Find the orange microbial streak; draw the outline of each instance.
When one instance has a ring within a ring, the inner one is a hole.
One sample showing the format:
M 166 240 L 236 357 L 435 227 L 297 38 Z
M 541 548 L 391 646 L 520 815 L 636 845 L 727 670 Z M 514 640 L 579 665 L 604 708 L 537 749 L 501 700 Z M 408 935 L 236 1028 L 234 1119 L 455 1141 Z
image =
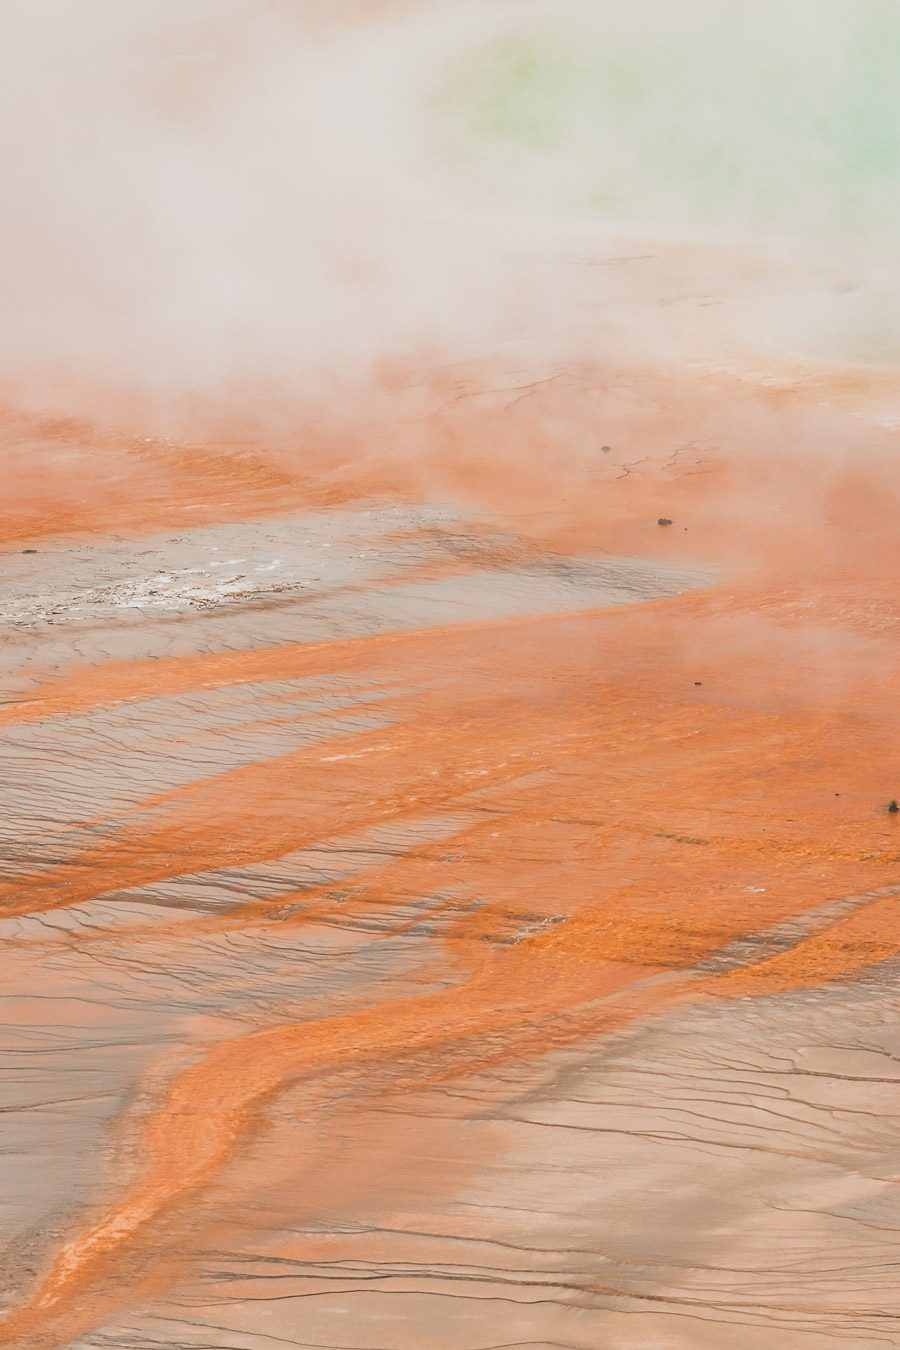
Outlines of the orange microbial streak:
M 292 728 L 314 732 L 325 714 L 298 701 L 319 680 L 354 697 L 353 718 L 372 718 L 205 774 L 202 759 L 180 785 L 134 791 L 118 815 L 90 817 L 91 836 L 72 854 L 5 878 L 2 903 L 12 949 L 88 954 L 102 971 L 110 959 L 203 963 L 218 941 L 319 942 L 336 933 L 349 945 L 320 959 L 342 969 L 360 946 L 383 953 L 395 942 L 420 944 L 420 964 L 365 987 L 303 1003 L 254 994 L 254 971 L 234 977 L 251 1010 L 244 1023 L 222 1017 L 184 1032 L 178 1064 L 162 1063 L 129 1127 L 130 1145 L 118 1177 L 82 1224 L 76 1218 L 0 1328 L 2 1346 L 61 1346 L 176 1268 L 178 1238 L 192 1211 L 261 1131 L 282 1093 L 339 1076 L 361 1100 L 402 1083 L 430 1094 L 485 1067 L 520 1066 L 695 1003 L 774 995 L 851 978 L 897 955 L 900 834 L 885 811 L 885 757 L 897 723 L 890 677 L 899 653 L 884 594 L 861 603 L 888 561 L 883 504 L 857 484 L 875 514 L 869 554 L 854 553 L 851 505 L 834 527 L 829 556 L 820 558 L 801 528 L 752 529 L 760 504 L 734 495 L 737 468 L 700 473 L 665 456 L 638 473 L 585 480 L 576 501 L 542 480 L 516 490 L 520 526 L 543 493 L 553 522 L 530 532 L 528 549 L 559 566 L 583 547 L 590 520 L 617 549 L 689 553 L 689 542 L 662 545 L 654 526 L 663 508 L 697 526 L 728 502 L 746 531 L 739 549 L 719 520 L 694 553 L 726 560 L 719 574 L 695 594 L 610 608 L 456 620 L 368 636 L 309 642 L 260 640 L 240 650 L 202 649 L 159 659 L 72 660 L 55 670 L 36 661 L 0 715 L 6 732 L 61 728 L 117 710 L 141 720 L 166 697 L 247 691 L 282 683 L 280 711 Z M 205 885 L 245 869 L 251 880 L 219 913 L 144 911 L 126 928 L 102 906 L 84 929 L 27 926 L 199 876 Z M 254 870 L 290 855 L 323 857 L 341 853 L 345 875 L 266 890 Z M 269 473 L 222 456 L 207 471 L 251 510 L 268 510 Z M 461 451 L 444 476 L 465 479 L 467 496 L 500 531 L 499 487 Z M 227 734 L 251 737 L 276 724 L 269 707 L 257 722 L 250 699 Z M 553 387 L 530 410 L 560 416 L 560 392 Z M 705 395 L 704 418 L 722 423 L 724 402 Z M 383 490 L 391 472 L 384 462 L 368 470 Z M 581 433 L 586 415 L 573 394 L 572 427 Z M 193 474 L 188 461 L 172 459 L 166 474 Z M 521 409 L 504 425 L 510 437 L 521 428 Z M 675 430 L 687 415 L 673 391 Z M 122 1288 L 121 1271 L 134 1270 L 134 1289 Z M 176 730 L 190 748 L 191 725 Z

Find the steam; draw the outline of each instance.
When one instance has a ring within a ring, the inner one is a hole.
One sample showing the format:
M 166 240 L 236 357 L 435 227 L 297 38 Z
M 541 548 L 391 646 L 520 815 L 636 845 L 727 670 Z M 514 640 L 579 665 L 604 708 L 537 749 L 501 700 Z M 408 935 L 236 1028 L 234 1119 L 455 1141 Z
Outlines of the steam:
M 314 6 L 265 0 L 38 0 L 26 6 L 10 0 L 0 8 L 0 39 L 6 68 L 0 86 L 6 209 L 0 228 L 0 278 L 6 315 L 0 357 L 4 381 L 36 399 L 99 396 L 115 387 L 161 398 L 226 397 L 257 386 L 303 388 L 453 335 L 474 335 L 485 305 L 470 309 L 469 300 L 490 287 L 490 263 L 478 240 L 454 221 L 452 199 L 429 179 L 417 106 L 427 93 L 430 69 L 465 35 L 466 21 L 438 7 L 366 18 L 366 6 Z
M 445 362 L 529 350 L 535 369 L 575 355 L 597 360 L 716 350 L 724 334 L 790 351 L 824 334 L 824 356 L 841 355 L 844 329 L 855 335 L 856 360 L 892 360 L 900 345 L 887 295 L 898 293 L 892 242 L 900 191 L 893 175 L 892 124 L 859 131 L 861 150 L 848 142 L 865 88 L 866 59 L 882 74 L 900 47 L 900 24 L 881 0 L 799 0 L 734 8 L 707 0 L 575 3 L 493 3 L 489 0 L 372 0 L 0 0 L 0 112 L 5 208 L 0 225 L 0 288 L 6 320 L 0 340 L 0 396 L 46 407 L 96 407 L 119 398 L 168 407 L 309 398 L 365 386 L 386 363 Z M 620 273 L 581 268 L 638 237 L 670 252 L 636 284 Z M 699 289 L 725 304 L 720 315 L 675 322 L 662 309 Z M 689 170 L 708 171 L 717 146 L 721 160 L 713 210 L 693 192 Z M 870 156 L 856 185 L 836 186 L 831 169 Z M 611 122 L 610 87 L 617 79 L 633 86 Z M 837 218 L 845 202 L 855 202 L 849 235 Z M 684 245 L 708 250 L 685 261 Z M 806 262 L 814 242 L 818 272 Z

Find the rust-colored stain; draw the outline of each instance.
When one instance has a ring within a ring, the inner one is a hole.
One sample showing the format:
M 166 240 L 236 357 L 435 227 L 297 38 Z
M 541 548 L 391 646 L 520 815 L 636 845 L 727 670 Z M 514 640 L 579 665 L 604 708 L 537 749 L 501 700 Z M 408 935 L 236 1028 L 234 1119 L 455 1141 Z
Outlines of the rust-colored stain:
M 195 768 L 175 784 L 137 783 L 119 808 L 68 821 L 65 791 L 48 806 L 49 830 L 77 836 L 75 851 L 6 873 L 0 890 L 10 952 L 32 951 L 35 988 L 49 988 L 56 958 L 141 963 L 164 949 L 176 963 L 218 941 L 302 941 L 339 931 L 373 950 L 415 940 L 424 952 L 417 969 L 296 1011 L 265 994 L 244 1021 L 197 1021 L 180 1032 L 180 1059 L 160 1058 L 138 1107 L 121 1106 L 127 1137 L 104 1192 L 41 1245 L 33 1279 L 20 1287 L 0 1328 L 2 1346 L 60 1346 L 180 1277 L 179 1235 L 271 1121 L 279 1098 L 330 1073 L 351 1081 L 360 1109 L 396 1089 L 434 1095 L 487 1068 L 512 1070 L 672 1012 L 823 987 L 875 971 L 900 950 L 900 833 L 884 806 L 897 789 L 896 508 L 877 475 L 894 437 L 875 431 L 871 470 L 831 468 L 802 508 L 791 493 L 801 471 L 770 452 L 765 433 L 780 415 L 812 444 L 825 427 L 836 443 L 857 415 L 838 399 L 740 390 L 710 381 L 693 387 L 705 450 L 666 451 L 625 473 L 605 467 L 598 449 L 618 428 L 589 431 L 586 394 L 578 383 L 537 390 L 528 407 L 432 414 L 433 455 L 394 459 L 374 435 L 355 492 L 464 502 L 488 533 L 515 530 L 530 542 L 450 564 L 431 561 L 382 583 L 385 591 L 512 566 L 539 554 L 561 563 L 587 551 L 720 565 L 718 575 L 690 594 L 617 606 L 488 618 L 476 615 L 369 635 L 270 641 L 263 611 L 255 640 L 231 651 L 205 640 L 198 618 L 196 651 L 107 659 L 99 636 L 85 655 L 47 664 L 37 644 L 0 714 L 4 734 L 65 736 L 114 714 L 133 718 L 149 748 L 170 733 L 188 758 L 195 732 L 183 710 L 190 698 L 246 695 L 226 734 L 250 739 L 280 725 L 271 708 L 254 714 L 255 689 L 279 685 L 279 714 L 314 733 L 325 712 L 293 708 L 307 687 L 338 689 L 355 700 L 346 728 L 251 754 L 206 774 L 200 739 Z M 19 479 L 4 538 L 55 547 L 108 530 L 136 539 L 184 523 L 183 506 L 202 496 L 201 525 L 256 518 L 352 498 L 331 447 L 302 478 L 285 467 L 288 454 L 228 449 L 192 454 L 156 442 L 124 448 L 100 444 L 80 504 L 64 472 L 37 489 Z M 142 911 L 123 928 L 108 907 L 79 929 L 41 927 L 102 899 L 200 874 L 241 870 L 376 830 L 407 840 L 386 856 L 365 856 L 351 875 L 267 892 L 250 882 L 226 907 L 210 912 Z M 619 432 L 638 444 L 616 464 L 637 462 L 653 431 L 678 450 L 693 416 L 688 390 L 659 383 L 652 416 L 618 395 Z M 34 441 L 51 466 L 61 444 L 85 446 L 90 429 L 41 425 Z M 572 436 L 565 464 L 532 456 L 542 430 L 564 418 Z M 490 468 L 476 463 L 476 448 L 492 438 L 499 448 Z M 757 456 L 752 473 L 732 451 L 742 438 Z M 435 818 L 449 821 L 439 838 L 415 834 Z M 452 1183 L 441 1175 L 427 1182 L 433 1196 Z M 248 969 L 241 995 L 253 998 L 254 972 Z M 656 528 L 660 514 L 677 520 L 671 533 Z

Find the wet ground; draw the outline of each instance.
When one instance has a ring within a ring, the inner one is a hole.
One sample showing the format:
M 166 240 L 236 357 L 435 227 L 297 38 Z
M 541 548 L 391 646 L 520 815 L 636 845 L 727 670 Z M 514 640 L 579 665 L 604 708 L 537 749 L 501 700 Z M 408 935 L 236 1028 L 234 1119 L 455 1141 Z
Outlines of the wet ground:
M 582 372 L 537 385 L 525 406 L 495 376 L 469 372 L 471 400 L 433 390 L 426 446 L 416 458 L 405 440 L 402 389 L 392 423 L 379 428 L 354 480 L 322 451 L 314 473 L 294 474 L 285 448 L 133 442 L 65 423 L 7 422 L 8 511 L 0 588 L 2 642 L 3 1290 L 0 1344 L 25 1348 L 475 1350 L 511 1345 L 579 1350 L 755 1350 L 765 1337 L 787 1350 L 896 1345 L 897 985 L 900 837 L 886 804 L 897 792 L 895 512 L 886 467 L 895 451 L 880 378 L 799 384 L 621 372 L 603 388 Z M 31 486 L 14 469 L 25 450 L 38 470 Z M 77 486 L 63 467 L 75 453 L 85 469 Z
M 737 27 L 703 3 L 642 7 L 391 0 L 188 7 L 154 2 L 111 17 L 101 4 L 29 26 L 10 17 L 4 99 L 10 203 L 0 249 L 8 332 L 0 376 L 0 1340 L 3 1350 L 772 1350 L 873 1350 L 900 1345 L 897 1263 L 900 1084 L 900 798 L 897 339 L 895 21 L 881 2 L 749 8 Z

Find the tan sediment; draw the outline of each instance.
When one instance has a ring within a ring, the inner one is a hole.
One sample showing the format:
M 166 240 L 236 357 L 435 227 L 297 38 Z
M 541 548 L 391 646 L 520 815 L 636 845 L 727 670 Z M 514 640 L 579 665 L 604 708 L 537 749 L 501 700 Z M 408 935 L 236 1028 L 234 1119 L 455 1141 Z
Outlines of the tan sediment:
M 265 1124 L 270 1103 L 305 1078 L 349 1070 L 362 1096 L 372 1067 L 388 1069 L 429 1091 L 486 1063 L 513 1066 L 689 1003 L 778 994 L 848 979 L 899 953 L 895 898 L 874 898 L 846 916 L 827 918 L 829 903 L 896 884 L 900 837 L 884 810 L 894 727 L 895 636 L 881 621 L 889 598 L 893 504 L 853 474 L 821 559 L 815 530 L 792 537 L 792 519 L 724 553 L 754 555 L 741 575 L 701 594 L 598 612 L 450 624 L 410 633 L 135 661 L 75 663 L 14 698 L 0 713 L 6 729 L 65 726 L 69 718 L 176 694 L 336 675 L 351 680 L 364 709 L 368 691 L 378 690 L 385 722 L 210 776 L 199 769 L 186 786 L 145 794 L 110 836 L 86 842 L 74 860 L 4 880 L 4 917 L 60 915 L 103 895 L 197 872 L 246 866 L 385 822 L 410 822 L 443 810 L 471 817 L 449 840 L 406 849 L 342 885 L 249 900 L 228 912 L 178 925 L 145 921 L 125 936 L 102 926 L 71 939 L 71 950 L 164 942 L 173 953 L 208 934 L 274 933 L 377 920 L 373 942 L 439 919 L 423 943 L 428 965 L 449 987 L 402 997 L 387 989 L 363 1007 L 313 1020 L 280 1020 L 278 1005 L 266 1005 L 260 1029 L 187 1045 L 194 1062 L 172 1074 L 143 1125 L 127 1184 L 101 1198 L 98 1218 L 46 1248 L 43 1275 L 0 1327 L 0 1345 L 60 1346 L 131 1297 L 114 1286 L 123 1261 L 133 1252 L 152 1265 L 161 1221 L 177 1231 L 187 1209 Z M 667 548 L 652 531 L 663 471 L 651 465 L 644 474 L 598 485 L 575 507 L 556 500 L 551 533 L 561 548 L 566 510 L 574 515 L 569 546 L 574 553 L 593 513 L 624 503 L 606 522 L 610 539 Z M 735 470 L 678 479 L 681 506 L 693 524 L 731 500 Z M 721 973 L 701 965 L 737 940 L 759 936 L 759 950 Z M 767 931 L 806 916 L 811 924 L 774 955 L 764 942 Z M 499 489 L 475 475 L 470 494 L 495 511 Z M 413 919 L 393 916 L 402 901 L 426 896 L 430 905 Z M 857 623 L 875 578 L 887 578 L 864 628 Z M 35 979 L 44 981 L 39 932 L 13 941 L 35 943 Z M 735 516 L 755 520 L 758 507 L 735 501 Z M 870 548 L 857 549 L 862 517 Z

